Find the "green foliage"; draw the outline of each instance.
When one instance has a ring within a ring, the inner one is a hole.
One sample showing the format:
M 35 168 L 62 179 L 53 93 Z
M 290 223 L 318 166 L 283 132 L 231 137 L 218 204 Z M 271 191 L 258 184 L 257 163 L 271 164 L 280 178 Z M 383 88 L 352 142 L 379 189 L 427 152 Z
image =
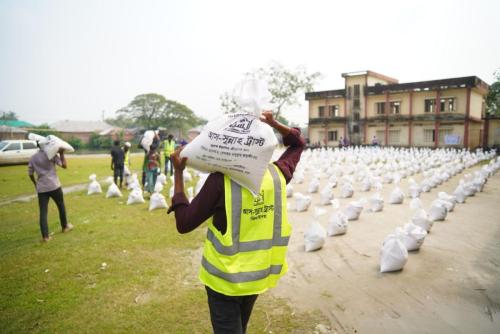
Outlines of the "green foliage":
M 183 104 L 175 101 L 166 99 L 165 97 L 159 94 L 152 93 L 150 94 L 144 94 L 136 96 L 132 102 L 127 106 L 117 111 L 118 115 L 116 122 L 122 122 L 122 124 L 130 124 L 147 129 L 156 129 L 160 127 L 171 129 L 178 129 L 184 132 L 191 128 L 204 123 L 205 120 L 196 116 L 192 110 Z
M 246 73 L 244 77 L 252 77 L 261 79 L 267 82 L 269 91 L 272 95 L 271 103 L 275 106 L 275 117 L 278 118 L 283 110 L 287 107 L 298 106 L 303 98 L 299 93 L 309 92 L 313 90 L 314 85 L 321 76 L 320 72 L 308 73 L 304 67 L 300 66 L 293 70 L 285 68 L 282 64 L 275 62 L 266 68 L 262 68 Z M 229 113 L 236 111 L 238 107 L 232 95 L 227 92 L 220 96 L 221 107 L 224 112 Z
M 496 80 L 491 86 L 490 84 L 489 92 L 486 98 L 486 102 L 487 112 L 490 115 L 500 116 L 500 69 L 499 69 L 495 72 L 494 76 Z
M 111 148 L 112 144 L 112 140 L 111 137 L 107 136 L 102 136 L 97 133 L 92 133 L 89 140 L 88 146 L 92 149 L 106 149 Z
M 56 130 L 48 128 L 37 128 L 31 131 L 32 132 L 42 136 L 54 135 L 60 137 L 60 135 Z
M 109 118 L 105 120 L 105 122 L 111 125 L 122 128 L 133 128 L 137 126 L 136 122 L 134 119 L 127 117 L 129 116 L 125 114 L 121 114 L 114 118 Z
M 70 137 L 67 141 L 75 150 L 77 150 L 83 147 L 83 145 L 82 141 L 78 138 L 74 137 Z
M 50 127 L 47 123 L 43 123 L 43 124 L 36 126 L 31 127 L 34 129 L 50 129 Z
M 3 121 L 12 120 L 18 120 L 18 117 L 16 113 L 11 111 L 7 111 L 9 112 L 2 112 L 2 115 L 0 116 L 0 120 L 5 120 Z

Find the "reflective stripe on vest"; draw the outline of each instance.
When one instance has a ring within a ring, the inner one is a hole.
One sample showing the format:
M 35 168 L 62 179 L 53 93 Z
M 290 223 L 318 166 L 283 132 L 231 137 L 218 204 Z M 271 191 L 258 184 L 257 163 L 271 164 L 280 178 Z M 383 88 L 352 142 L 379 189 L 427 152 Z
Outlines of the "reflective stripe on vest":
M 281 237 L 282 221 L 282 206 L 275 203 L 281 203 L 282 201 L 281 182 L 276 170 L 272 165 L 268 169 L 270 172 L 273 179 L 274 187 L 274 222 L 273 239 L 249 241 L 245 242 L 239 241 L 242 201 L 241 186 L 231 180 L 232 206 L 232 232 L 233 242 L 232 246 L 226 246 L 221 244 L 219 240 L 209 228 L 207 232 L 207 239 L 211 241 L 218 253 L 229 256 L 240 252 L 269 249 L 273 246 L 287 246 L 289 241 L 289 236 Z
M 274 164 L 269 166 L 261 188 L 264 197 L 271 196 L 271 189 L 273 194 L 273 202 L 263 199 L 264 206 L 258 206 L 260 210 L 265 206 L 273 204 L 273 213 L 264 217 L 250 218 L 247 213 L 243 219 L 243 211 L 257 208 L 248 202 L 251 198 L 248 191 L 233 181 L 225 177 L 226 215 L 228 221 L 226 234 L 222 235 L 215 228 L 210 219 L 200 273 L 200 280 L 214 290 L 227 295 L 239 295 L 258 294 L 276 285 L 277 280 L 287 271 L 286 253 L 291 227 L 288 222 L 282 206 L 286 207 L 285 180 Z M 244 241 L 244 234 L 250 239 L 254 238 L 257 240 Z M 245 223 L 242 231 L 242 218 Z M 243 204 L 243 193 L 246 200 Z M 256 230 L 250 226 L 255 225 Z M 272 190 L 270 183 L 272 179 Z

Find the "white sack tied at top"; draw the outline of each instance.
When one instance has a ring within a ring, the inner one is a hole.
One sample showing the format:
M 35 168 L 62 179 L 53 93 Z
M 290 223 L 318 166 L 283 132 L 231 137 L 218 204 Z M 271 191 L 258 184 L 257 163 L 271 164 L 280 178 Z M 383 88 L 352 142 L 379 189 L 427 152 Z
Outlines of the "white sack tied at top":
M 338 199 L 333 199 L 331 203 L 335 211 L 333 213 L 330 217 L 328 226 L 327 231 L 327 236 L 333 236 L 345 234 L 347 232 L 348 224 L 348 220 L 346 215 L 339 210 L 340 204 Z
M 237 183 L 248 189 L 255 194 L 259 192 L 262 180 L 278 142 L 272 128 L 260 120 L 261 112 L 268 109 L 272 97 L 263 81 L 255 79 L 248 79 L 241 82 L 235 89 L 234 97 L 239 107 L 239 112 L 232 114 L 226 114 L 208 123 L 197 137 L 183 149 L 180 156 L 188 158 L 187 165 L 204 172 L 220 172 L 228 176 Z
M 49 135 L 45 137 L 32 133 L 28 134 L 28 139 L 37 141 L 39 145 L 42 150 L 47 156 L 49 160 L 53 159 L 60 149 L 64 149 L 64 152 L 70 153 L 74 152 L 74 148 L 70 144 L 54 135 Z
M 319 217 L 326 213 L 326 209 L 315 208 L 314 213 L 314 218 L 304 236 L 305 250 L 307 252 L 315 251 L 322 248 L 326 240 L 327 232 L 319 222 Z
M 120 190 L 116 184 L 114 183 L 113 176 L 112 178 L 111 176 L 106 179 L 106 182 L 109 186 L 106 193 L 106 198 L 115 197 L 122 197 L 122 194 Z
M 100 193 L 102 193 L 101 185 L 97 182 L 96 178 L 96 174 L 92 174 L 89 176 L 89 180 L 91 181 L 88 186 L 88 189 L 87 194 L 90 195 Z
M 405 246 L 395 234 L 390 234 L 384 241 L 381 251 L 380 258 L 380 272 L 384 272 L 397 271 L 402 269 L 407 262 L 408 258 L 408 252 Z

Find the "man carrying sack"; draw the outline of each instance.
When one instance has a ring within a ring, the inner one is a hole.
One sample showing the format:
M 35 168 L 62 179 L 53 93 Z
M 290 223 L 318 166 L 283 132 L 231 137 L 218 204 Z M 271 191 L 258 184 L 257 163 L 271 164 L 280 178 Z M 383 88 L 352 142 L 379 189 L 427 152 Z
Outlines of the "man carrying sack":
M 164 147 L 164 163 L 165 161 L 164 171 L 165 175 L 168 175 L 169 165 L 170 167 L 170 175 L 174 174 L 173 173 L 173 170 L 171 158 L 170 159 L 171 154 L 175 151 L 175 141 L 172 134 L 169 134 L 167 138 L 163 143 Z
M 291 179 L 306 143 L 299 129 L 286 126 L 275 120 L 271 111 L 264 111 L 259 119 L 279 132 L 287 149 L 278 160 L 268 166 L 263 178 L 259 193 L 254 196 L 249 190 L 235 182 L 227 175 L 217 172 L 211 173 L 197 196 L 189 203 L 184 191 L 183 171 L 186 165 L 187 158 L 180 158 L 181 148 L 177 149 L 171 156 L 175 173 L 174 194 L 169 212 L 175 211 L 176 226 L 179 233 L 188 233 L 206 221 L 208 226 L 199 277 L 206 288 L 211 319 L 214 333 L 245 333 L 253 307 L 258 295 L 275 286 L 280 277 L 287 272 L 286 252 L 291 230 L 287 217 L 286 192 L 286 185 Z

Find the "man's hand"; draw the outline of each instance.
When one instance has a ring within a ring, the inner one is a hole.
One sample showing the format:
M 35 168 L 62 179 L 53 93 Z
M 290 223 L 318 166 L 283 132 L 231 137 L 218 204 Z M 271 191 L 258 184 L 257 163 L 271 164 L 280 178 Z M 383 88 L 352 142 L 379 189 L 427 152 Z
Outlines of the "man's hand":
M 274 118 L 273 113 L 272 111 L 263 111 L 260 117 L 260 120 L 265 123 L 269 125 L 274 128 L 275 127 L 277 122 L 276 121 Z
M 181 172 L 185 169 L 187 158 L 181 158 L 180 155 L 181 150 L 182 152 L 183 147 L 180 147 L 173 152 L 170 156 L 175 171 Z

